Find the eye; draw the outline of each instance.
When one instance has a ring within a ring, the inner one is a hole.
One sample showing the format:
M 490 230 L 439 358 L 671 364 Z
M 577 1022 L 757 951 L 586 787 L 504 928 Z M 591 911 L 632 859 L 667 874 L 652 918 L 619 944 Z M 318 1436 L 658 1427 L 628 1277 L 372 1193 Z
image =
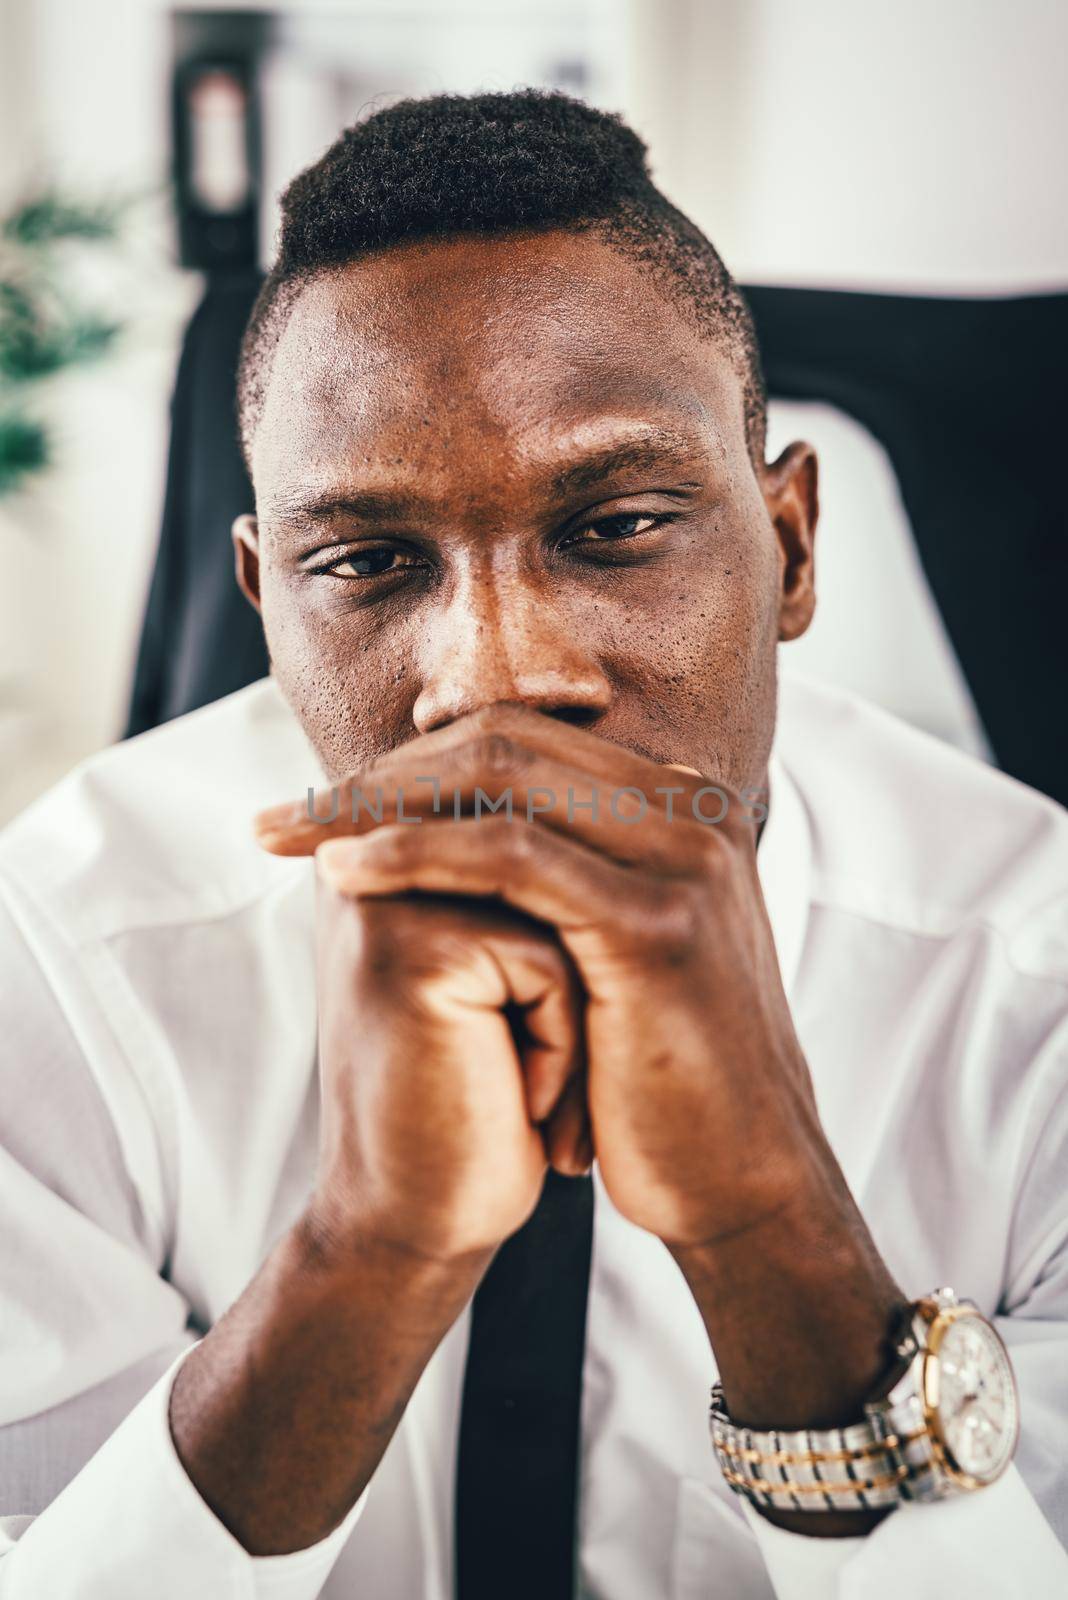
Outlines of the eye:
M 346 556 L 317 568 L 318 572 L 344 579 L 367 579 L 415 568 L 425 564 L 409 552 L 384 546 L 361 549 Z
M 667 516 L 635 513 L 621 513 L 594 520 L 570 535 L 563 542 L 561 549 L 577 544 L 593 544 L 625 541 L 654 530 L 673 519 Z

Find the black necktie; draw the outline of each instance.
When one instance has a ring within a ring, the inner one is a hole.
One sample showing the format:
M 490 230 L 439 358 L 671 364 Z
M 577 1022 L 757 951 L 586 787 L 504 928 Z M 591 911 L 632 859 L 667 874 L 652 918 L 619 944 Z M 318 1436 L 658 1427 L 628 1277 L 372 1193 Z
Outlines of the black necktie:
M 540 1201 L 528 1222 L 499 1249 L 474 1297 L 460 1421 L 456 1500 L 456 1594 L 458 1600 L 568 1600 L 573 1596 L 580 1409 L 593 1215 L 592 1178 L 564 1178 L 549 1169 Z

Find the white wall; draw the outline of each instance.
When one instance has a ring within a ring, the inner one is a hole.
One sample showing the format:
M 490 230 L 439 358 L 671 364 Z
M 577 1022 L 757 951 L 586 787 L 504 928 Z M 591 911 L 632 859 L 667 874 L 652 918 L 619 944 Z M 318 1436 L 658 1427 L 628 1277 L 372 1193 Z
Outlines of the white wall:
M 43 386 L 33 401 L 53 431 L 57 464 L 19 495 L 0 502 L 0 821 L 84 755 L 117 737 L 126 710 L 132 655 L 159 524 L 168 423 L 168 400 L 179 333 L 198 292 L 196 278 L 173 270 L 169 209 L 162 188 L 168 161 L 166 14 L 137 0 L 33 0 L 0 0 L 0 51 L 6 81 L 0 81 L 0 197 L 5 202 L 54 180 L 84 199 L 155 193 L 139 207 L 127 248 L 108 270 L 104 296 L 131 325 L 114 356 Z
M 710 231 L 737 276 L 747 281 L 938 292 L 1008 292 L 1063 287 L 1068 279 L 1068 219 L 1063 159 L 1068 145 L 1068 7 L 1063 0 L 897 0 L 883 6 L 858 0 L 631 0 L 632 27 L 642 47 L 633 56 L 630 111 L 650 142 L 661 184 Z
M 754 9 L 754 47 L 762 67 L 753 77 L 752 119 L 764 135 L 753 142 L 743 225 L 749 272 L 778 279 L 963 291 L 1062 288 L 1068 276 L 1068 222 L 1062 166 L 1068 145 L 1068 8 L 1059 0 L 936 0 L 895 0 L 889 5 L 859 5 L 853 0 L 820 0 L 818 33 L 811 27 L 812 7 L 767 0 Z

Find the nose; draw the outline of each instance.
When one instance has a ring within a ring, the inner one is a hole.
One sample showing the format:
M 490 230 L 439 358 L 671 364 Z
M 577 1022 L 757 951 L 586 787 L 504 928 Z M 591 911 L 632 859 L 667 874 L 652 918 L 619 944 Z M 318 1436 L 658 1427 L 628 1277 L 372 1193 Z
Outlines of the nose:
M 422 734 L 495 703 L 519 703 L 546 714 L 587 726 L 599 720 L 611 702 L 611 684 L 574 618 L 553 605 L 551 597 L 514 575 L 462 585 L 430 629 L 421 653 L 423 685 L 413 708 L 413 722 Z

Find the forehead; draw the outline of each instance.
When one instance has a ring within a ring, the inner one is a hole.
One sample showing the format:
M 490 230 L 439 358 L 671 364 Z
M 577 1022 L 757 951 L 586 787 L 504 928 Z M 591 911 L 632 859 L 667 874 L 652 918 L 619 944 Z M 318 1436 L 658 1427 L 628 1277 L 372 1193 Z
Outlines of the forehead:
M 258 497 L 288 490 L 296 477 L 308 488 L 389 467 L 406 475 L 471 471 L 475 461 L 521 464 L 595 443 L 618 422 L 668 433 L 723 456 L 745 449 L 741 382 L 723 349 L 697 329 L 642 267 L 591 234 L 550 233 L 488 240 L 464 239 L 407 246 L 321 275 L 304 288 L 291 310 L 276 350 L 252 457 Z

